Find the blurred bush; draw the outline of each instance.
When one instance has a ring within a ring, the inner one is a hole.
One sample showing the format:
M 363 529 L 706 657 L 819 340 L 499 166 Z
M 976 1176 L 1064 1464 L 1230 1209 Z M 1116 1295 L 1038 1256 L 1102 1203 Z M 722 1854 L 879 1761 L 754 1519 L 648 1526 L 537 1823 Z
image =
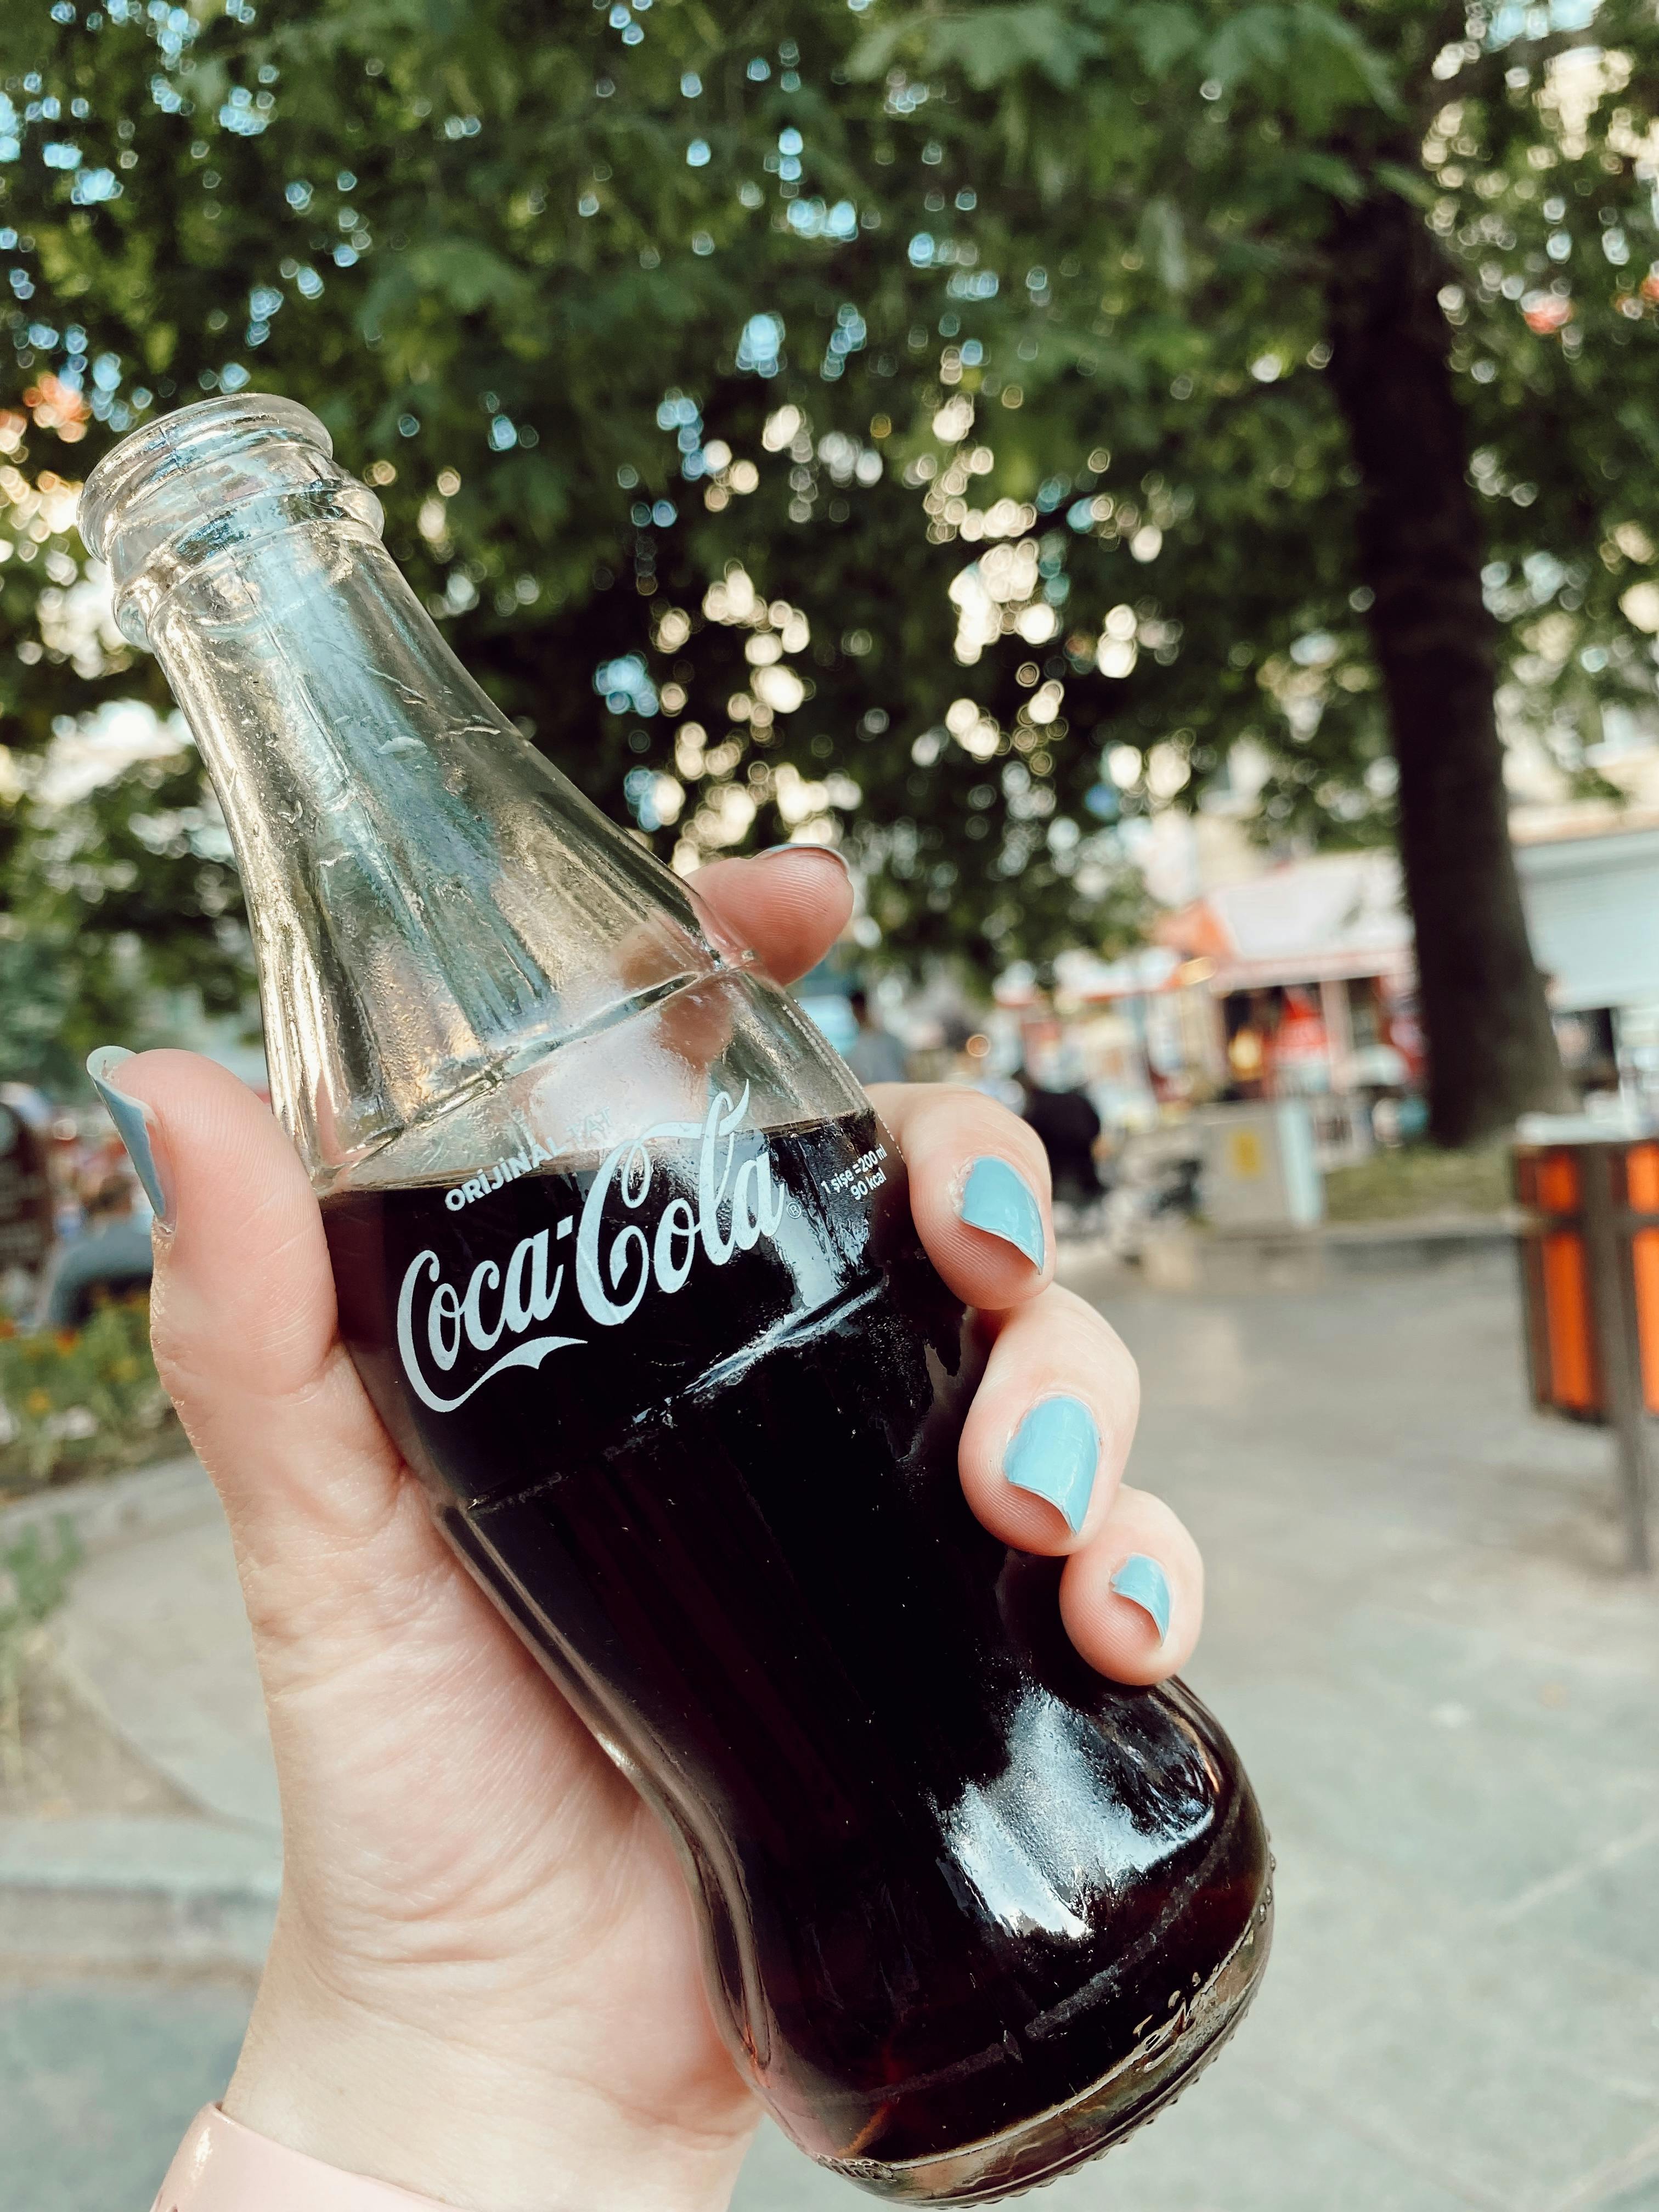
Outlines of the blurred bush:
M 28 1491 L 81 1473 L 106 1472 L 133 1465 L 155 1455 L 176 1429 L 176 1419 L 155 1370 L 149 1347 L 148 1298 L 139 1296 L 105 1304 L 80 1331 L 24 1333 L 0 1317 L 0 1493 Z
M 1508 1146 L 1501 1145 L 1442 1152 L 1423 1145 L 1382 1151 L 1364 1161 L 1326 1173 L 1327 1216 L 1335 1223 L 1401 1220 L 1432 1216 L 1497 1217 L 1511 1201 Z
M 14 1781 L 19 1771 L 21 1746 L 21 1691 L 25 1668 L 37 1644 L 41 1626 L 63 1601 L 81 1555 L 81 1547 L 71 1521 L 65 1516 L 57 1519 L 50 1540 L 38 1527 L 27 1529 L 14 1543 L 0 1547 L 0 1781 Z

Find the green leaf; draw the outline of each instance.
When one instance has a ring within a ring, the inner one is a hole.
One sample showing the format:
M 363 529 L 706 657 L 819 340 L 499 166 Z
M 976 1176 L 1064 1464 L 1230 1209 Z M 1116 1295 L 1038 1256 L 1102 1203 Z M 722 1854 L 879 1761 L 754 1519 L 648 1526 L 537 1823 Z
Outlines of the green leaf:
M 884 45 L 878 33 L 858 51 L 857 64 L 862 75 L 871 76 L 920 28 L 922 63 L 927 69 L 960 70 L 975 90 L 990 90 L 1030 70 L 1064 90 L 1075 87 L 1085 64 L 1103 50 L 1099 36 L 1044 0 L 1025 0 L 1025 4 L 981 7 L 963 14 L 907 18 L 887 33 Z
M 1225 90 L 1231 90 L 1253 76 L 1272 76 L 1282 70 L 1286 58 L 1289 28 L 1286 10 L 1279 5 L 1246 5 L 1235 9 L 1209 46 L 1205 58 L 1207 75 Z
M 1388 189 L 1425 211 L 1433 208 L 1440 197 L 1438 188 L 1419 170 L 1409 169 L 1396 162 L 1385 160 L 1377 163 L 1373 173 L 1377 181 Z
M 1174 0 L 1154 0 L 1154 4 L 1133 8 L 1129 16 L 1128 31 L 1145 68 L 1155 78 L 1165 76 L 1195 49 L 1202 37 L 1201 22 L 1195 9 L 1172 3 Z
M 528 288 L 524 272 L 477 240 L 457 236 L 417 241 L 405 254 L 399 273 L 404 283 L 424 296 L 436 296 L 459 313 L 470 313 L 484 307 L 515 306 L 527 296 Z M 378 305 L 376 295 L 371 295 L 370 306 Z
M 1297 151 L 1291 163 L 1298 177 L 1310 185 L 1345 204 L 1352 204 L 1363 197 L 1365 189 L 1364 181 L 1352 162 L 1341 157 L 1319 149 Z

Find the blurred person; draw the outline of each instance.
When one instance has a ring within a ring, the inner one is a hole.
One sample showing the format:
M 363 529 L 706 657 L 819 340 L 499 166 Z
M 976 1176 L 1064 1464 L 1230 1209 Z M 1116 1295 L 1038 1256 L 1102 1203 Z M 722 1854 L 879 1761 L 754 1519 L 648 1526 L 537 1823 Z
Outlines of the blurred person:
M 149 1288 L 153 1266 L 149 1208 L 141 1204 L 137 1188 L 130 1172 L 106 1174 L 84 1200 L 82 1226 L 74 1243 L 61 1249 L 49 1275 L 42 1297 L 42 1324 L 58 1330 L 81 1328 L 100 1303 Z
M 1410 1086 L 1410 1070 L 1403 1055 L 1394 1046 L 1380 1041 L 1360 1046 L 1349 1056 L 1348 1086 L 1365 1110 L 1374 1143 L 1386 1149 L 1396 1148 L 1401 1142 L 1402 1108 Z
M 848 994 L 848 1005 L 858 1027 L 858 1035 L 846 1055 L 848 1066 L 865 1086 L 878 1083 L 905 1081 L 908 1072 L 908 1054 L 900 1041 L 874 1019 L 866 991 L 860 988 Z
M 1085 1207 L 1104 1194 L 1094 1150 L 1102 1131 L 1101 1117 L 1085 1090 L 1049 1090 L 1040 1086 L 1028 1067 L 1021 1067 L 1018 1079 L 1022 1092 L 1022 1116 L 1040 1138 L 1048 1158 L 1055 1200 Z
M 1018 1115 L 1023 1115 L 1024 1095 L 1016 1076 L 996 1068 L 997 1054 L 991 1036 L 981 1030 L 968 1035 L 961 1046 L 959 1060 L 950 1079 L 967 1085 Z

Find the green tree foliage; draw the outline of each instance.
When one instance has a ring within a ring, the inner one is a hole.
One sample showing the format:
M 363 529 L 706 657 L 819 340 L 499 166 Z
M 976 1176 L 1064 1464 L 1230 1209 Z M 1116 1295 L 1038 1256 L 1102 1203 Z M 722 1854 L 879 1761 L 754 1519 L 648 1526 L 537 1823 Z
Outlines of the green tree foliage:
M 0 707 L 14 747 L 40 746 L 64 712 L 155 684 L 138 658 L 76 627 L 76 554 L 53 499 L 117 431 L 204 392 L 276 388 L 312 404 L 386 502 L 389 539 L 471 666 L 586 788 L 682 859 L 812 824 L 860 851 L 886 945 L 903 953 L 966 949 L 984 963 L 1121 934 L 1123 842 L 1151 804 L 1190 803 L 1243 759 L 1257 763 L 1263 834 L 1365 842 L 1395 833 L 1403 692 L 1384 615 L 1433 597 L 1438 558 L 1476 675 L 1581 775 L 1604 714 L 1647 703 L 1658 619 L 1653 380 L 1653 21 L 1628 0 L 1544 8 L 1065 0 L 926 10 L 757 5 L 734 24 L 691 0 L 550 11 L 519 0 L 238 0 L 233 7 L 15 0 L 0 27 L 0 216 L 15 396 L 0 495 L 33 510 L 0 575 Z M 1379 479 L 1350 374 L 1377 301 L 1401 294 L 1463 448 L 1420 575 L 1377 600 Z M 211 980 L 235 951 L 187 830 L 131 853 L 131 912 L 152 899 Z M 1521 1049 L 1503 1079 L 1510 1106 L 1547 1080 L 1490 841 L 1473 837 L 1468 905 L 1498 914 L 1508 982 L 1487 993 Z M 1486 1040 L 1443 1016 L 1434 1040 L 1444 1069 Z M 1435 869 L 1455 868 L 1455 812 L 1434 794 Z M 1451 924 L 1423 945 L 1425 973 L 1457 965 Z M 1463 725 L 1434 735 L 1436 759 L 1480 755 Z M 1376 241 L 1405 222 L 1408 282 Z
M 169 1042 L 166 1012 L 181 994 L 192 996 L 209 1015 L 238 1017 L 246 1009 L 250 985 L 250 957 L 239 884 L 222 818 L 191 752 L 141 764 L 67 802 L 44 804 L 26 788 L 10 811 L 11 853 L 3 872 L 5 927 L 0 930 L 0 1070 L 47 1085 L 60 1097 L 77 1088 L 88 1053 L 114 1036 L 140 1046 Z
M 520 6 L 470 10 L 452 23 L 410 9 L 275 9 L 253 23 L 115 10 L 58 26 L 40 9 L 12 51 L 28 60 L 10 95 L 27 145 L 9 179 L 5 220 L 27 236 L 17 382 L 56 404 L 77 383 L 90 410 L 77 464 L 118 429 L 187 397 L 258 383 L 304 398 L 384 495 L 391 544 L 495 696 L 599 798 L 629 810 L 666 854 L 684 841 L 704 853 L 840 822 L 872 863 L 872 913 L 903 951 L 966 949 L 983 963 L 1084 938 L 1113 944 L 1138 902 L 1098 822 L 1070 811 L 1098 781 L 1097 745 L 1072 741 L 1065 812 L 1039 729 L 1068 734 L 1045 700 L 1015 750 L 1016 665 L 987 666 L 998 723 L 974 721 L 972 752 L 944 731 L 940 709 L 970 689 L 956 659 L 951 586 L 966 564 L 923 509 L 924 478 L 958 442 L 933 437 L 941 271 L 912 265 L 899 214 L 876 187 L 897 154 L 881 100 L 846 81 L 856 21 L 824 13 L 789 40 L 780 20 L 726 43 L 703 15 L 665 3 L 633 49 L 604 16 L 553 18 Z M 65 698 L 52 644 L 13 676 L 19 732 L 43 738 Z M 1012 415 L 988 490 L 1030 511 L 1035 479 Z M 118 645 L 79 676 L 87 704 L 155 679 Z M 786 215 L 796 189 L 806 133 L 818 152 L 805 224 Z M 1024 599 L 1041 601 L 1061 561 L 1026 556 Z M 33 78 L 59 85 L 58 118 L 29 115 Z M 73 171 L 46 167 L 47 144 L 77 154 Z

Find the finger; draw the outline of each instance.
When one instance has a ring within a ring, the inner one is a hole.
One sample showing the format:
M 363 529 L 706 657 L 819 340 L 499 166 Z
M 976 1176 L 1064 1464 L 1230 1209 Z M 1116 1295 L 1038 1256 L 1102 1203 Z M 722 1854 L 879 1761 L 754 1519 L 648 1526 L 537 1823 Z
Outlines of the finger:
M 1152 1494 L 1123 1485 L 1101 1525 L 1067 1560 L 1060 1583 L 1060 1611 L 1066 1630 L 1082 1656 L 1098 1671 L 1122 1682 L 1148 1684 L 1164 1680 L 1186 1664 L 1198 1640 L 1202 1621 L 1204 1581 L 1201 1557 L 1191 1535 L 1169 1507 Z
M 404 1488 L 399 1460 L 337 1337 L 334 1286 L 319 1206 L 296 1152 L 266 1105 L 225 1069 L 195 1054 L 167 1049 L 130 1057 L 102 1073 L 118 1097 L 136 1102 L 149 1130 L 162 1198 L 150 1319 L 159 1370 L 195 1447 L 219 1488 L 240 1547 L 255 1556 L 293 1558 L 295 1546 L 337 1549 L 367 1542 L 398 1509 Z
M 846 863 L 830 848 L 793 844 L 751 858 L 714 862 L 688 879 L 688 888 L 712 920 L 715 937 L 736 948 L 751 950 L 774 980 L 787 984 L 814 966 L 840 936 L 852 914 L 854 896 Z
M 1054 1247 L 1048 1165 L 1041 1141 L 1028 1126 L 993 1099 L 963 1087 L 919 1085 L 874 1085 L 870 1094 L 878 1113 L 898 1141 L 908 1175 L 912 1210 L 918 1233 L 934 1266 L 952 1291 L 972 1305 L 997 1312 L 1034 1297 L 1051 1276 Z
M 1022 1551 L 1052 1555 L 1078 1553 L 1091 1540 L 1110 1513 L 1132 1442 L 1139 1411 L 1139 1376 L 1133 1360 L 1110 1326 L 1079 1297 L 1052 1285 L 1010 1315 L 999 1330 L 962 1434 L 958 1461 L 964 1492 L 978 1520 L 1005 1543 Z

